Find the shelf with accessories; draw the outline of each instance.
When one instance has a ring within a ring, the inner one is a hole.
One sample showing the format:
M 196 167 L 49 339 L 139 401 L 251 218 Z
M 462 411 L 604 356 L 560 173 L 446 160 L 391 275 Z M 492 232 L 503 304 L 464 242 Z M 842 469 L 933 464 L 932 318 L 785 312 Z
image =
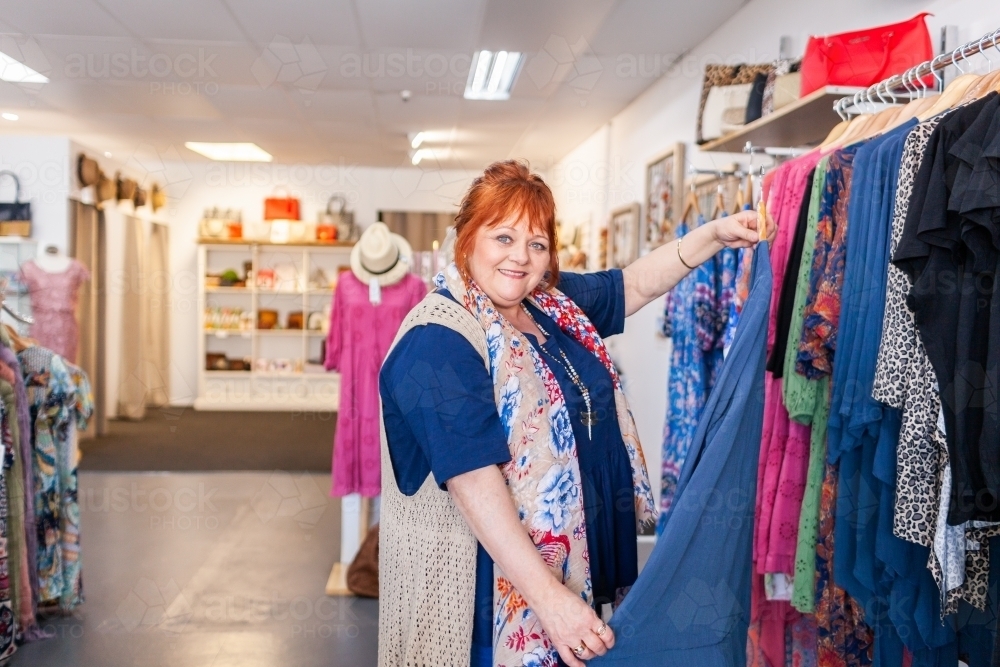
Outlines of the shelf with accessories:
M 201 410 L 308 410 L 337 411 L 339 402 L 339 374 L 327 372 L 313 361 L 321 358 L 337 276 L 350 265 L 351 243 L 298 243 L 276 244 L 263 241 L 200 239 L 198 249 L 198 345 L 199 373 L 195 408 Z M 225 363 L 220 363 L 220 370 L 209 370 L 208 359 L 226 360 L 255 370 L 225 370 Z
M 787 148 L 810 147 L 820 144 L 842 119 L 833 109 L 833 103 L 843 97 L 855 94 L 864 89 L 839 86 L 826 86 L 781 108 L 769 115 L 747 124 L 737 131 L 697 146 L 703 152 L 718 152 L 741 153 L 748 142 L 760 148 Z

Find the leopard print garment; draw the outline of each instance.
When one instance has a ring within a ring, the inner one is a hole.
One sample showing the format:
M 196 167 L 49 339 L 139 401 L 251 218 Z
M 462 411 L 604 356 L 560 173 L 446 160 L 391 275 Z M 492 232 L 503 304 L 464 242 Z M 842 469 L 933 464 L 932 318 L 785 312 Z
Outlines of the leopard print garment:
M 775 69 L 774 63 L 733 65 L 711 64 L 706 65 L 704 82 L 700 100 L 697 118 L 696 141 L 699 144 L 705 143 L 702 132 L 702 118 L 709 93 L 712 87 L 754 83 L 758 74 L 768 74 Z
M 894 533 L 899 538 L 931 548 L 928 567 L 940 588 L 943 581 L 942 565 L 934 555 L 933 548 L 943 477 L 948 458 L 945 436 L 938 428 L 938 416 L 941 406 L 936 377 L 916 326 L 913 313 L 906 304 L 906 297 L 913 285 L 907 275 L 890 262 L 888 267 L 886 300 L 881 341 L 872 393 L 874 399 L 902 411 L 902 423 L 897 452 L 897 473 Z M 955 613 L 961 599 L 985 610 L 989 576 L 988 538 L 1000 533 L 1000 526 L 969 528 L 965 538 L 978 548 L 967 549 L 964 585 L 947 593 L 941 614 Z M 913 188 L 914 178 L 921 165 L 930 137 L 943 117 L 939 116 L 917 125 L 907 138 L 901 164 L 892 228 L 891 249 L 893 255 L 901 238 Z

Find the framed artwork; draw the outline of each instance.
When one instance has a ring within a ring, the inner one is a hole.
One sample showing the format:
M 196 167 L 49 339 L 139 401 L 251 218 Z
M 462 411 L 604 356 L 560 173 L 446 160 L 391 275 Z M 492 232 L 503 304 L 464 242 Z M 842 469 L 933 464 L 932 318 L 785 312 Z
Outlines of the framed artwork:
M 636 260 L 639 256 L 641 229 L 640 212 L 642 207 L 637 203 L 633 203 L 612 212 L 608 227 L 607 239 L 608 253 L 608 263 L 607 268 L 624 268 Z
M 649 251 L 673 239 L 675 229 L 682 212 L 682 193 L 684 188 L 685 168 L 685 143 L 677 143 L 672 150 L 647 165 L 646 176 L 646 214 L 643 222 L 642 239 L 644 251 Z

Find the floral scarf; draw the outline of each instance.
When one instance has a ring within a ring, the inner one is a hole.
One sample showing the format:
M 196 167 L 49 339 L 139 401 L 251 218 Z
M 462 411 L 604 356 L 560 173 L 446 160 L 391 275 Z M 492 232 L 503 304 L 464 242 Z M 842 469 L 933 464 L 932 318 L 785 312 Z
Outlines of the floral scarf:
M 571 590 L 592 604 L 592 593 L 581 480 L 575 440 L 565 400 L 555 376 L 527 339 L 499 313 L 485 293 L 474 282 L 466 283 L 453 263 L 434 279 L 437 288 L 446 288 L 474 316 L 485 331 L 491 373 L 499 415 L 507 435 L 512 461 L 501 468 L 520 518 L 549 568 Z M 581 309 L 562 292 L 537 290 L 528 298 L 564 331 L 591 351 L 605 366 L 613 380 L 618 421 L 632 469 L 638 528 L 653 526 L 656 511 L 635 424 L 622 389 L 620 378 L 601 337 Z M 557 652 L 523 598 L 495 564 L 494 569 L 494 667 L 556 666 Z

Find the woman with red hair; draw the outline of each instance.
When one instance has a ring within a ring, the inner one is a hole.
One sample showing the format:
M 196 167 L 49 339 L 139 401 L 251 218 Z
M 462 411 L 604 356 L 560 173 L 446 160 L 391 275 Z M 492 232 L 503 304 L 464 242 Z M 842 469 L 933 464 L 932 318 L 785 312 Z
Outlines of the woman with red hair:
M 380 532 L 380 666 L 576 666 L 613 648 L 614 635 L 601 616 L 624 596 L 638 575 L 636 531 L 655 522 L 655 508 L 635 425 L 617 373 L 602 339 L 623 332 L 625 318 L 668 291 L 695 267 L 726 247 L 750 247 L 758 241 L 756 213 L 746 212 L 708 223 L 622 269 L 585 274 L 559 273 L 555 231 L 555 204 L 548 186 L 521 161 L 492 163 L 472 184 L 456 218 L 455 261 L 436 278 L 436 289 L 408 315 L 381 370 L 383 495 Z

